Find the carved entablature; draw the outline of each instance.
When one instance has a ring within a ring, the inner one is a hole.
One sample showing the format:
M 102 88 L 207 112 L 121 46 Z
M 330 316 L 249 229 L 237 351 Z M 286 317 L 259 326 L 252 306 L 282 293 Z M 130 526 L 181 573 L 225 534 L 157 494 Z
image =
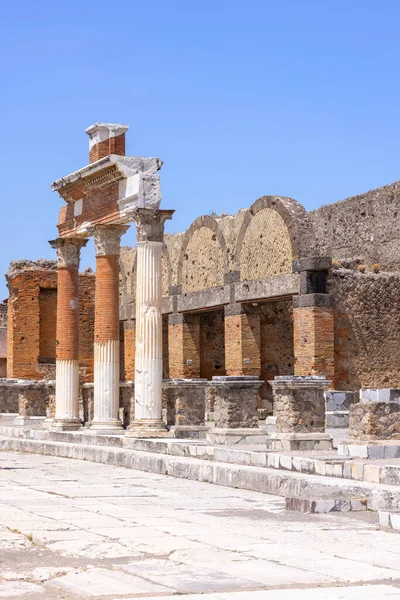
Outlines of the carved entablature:
M 133 220 L 134 213 L 139 208 L 149 208 L 158 209 L 161 201 L 160 180 L 158 173 L 162 165 L 162 161 L 157 158 L 127 157 L 115 154 L 111 154 L 71 174 L 54 182 L 52 186 L 53 191 L 57 191 L 67 204 L 60 211 L 58 226 L 60 237 L 86 236 L 90 227 L 99 224 L 105 225 L 112 224 L 123 224 Z

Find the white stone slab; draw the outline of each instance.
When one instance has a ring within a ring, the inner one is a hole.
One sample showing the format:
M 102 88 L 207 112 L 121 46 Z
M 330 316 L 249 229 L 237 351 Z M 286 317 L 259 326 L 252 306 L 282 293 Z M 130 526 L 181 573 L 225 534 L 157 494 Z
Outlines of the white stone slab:
M 198 593 L 222 591 L 233 589 L 251 589 L 257 586 L 254 581 L 245 578 L 232 575 L 222 571 L 210 569 L 202 565 L 200 569 L 196 566 L 192 565 L 175 563 L 171 561 L 162 559 L 150 559 L 121 566 L 119 567 L 138 576 L 142 576 L 157 582 L 167 582 L 180 593 L 185 592 Z
M 0 582 L 0 598 L 16 598 L 18 599 L 28 595 L 28 598 L 34 594 L 40 594 L 44 591 L 42 587 L 38 585 L 32 583 L 21 581 Z
M 105 596 L 115 594 L 145 594 L 167 592 L 173 592 L 173 588 L 150 582 L 138 577 L 118 571 L 114 571 L 103 569 L 92 569 L 91 571 L 74 574 L 69 574 L 63 577 L 53 580 L 51 584 L 75 593 L 91 597 L 96 596 Z

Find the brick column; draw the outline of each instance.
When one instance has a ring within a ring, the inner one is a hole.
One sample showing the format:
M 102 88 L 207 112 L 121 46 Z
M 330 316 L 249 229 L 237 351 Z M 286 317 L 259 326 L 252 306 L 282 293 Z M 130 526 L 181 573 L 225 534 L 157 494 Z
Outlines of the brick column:
M 162 353 L 163 349 L 161 303 L 162 296 L 161 283 L 161 259 L 163 247 L 164 222 L 171 218 L 173 211 L 157 210 L 150 208 L 141 208 L 136 211 L 134 217 L 137 224 L 137 275 L 136 298 L 136 342 L 135 365 L 135 418 L 129 427 L 125 438 L 135 438 L 161 436 L 167 433 L 162 417 L 162 374 L 163 368 Z
M 296 376 L 304 376 L 313 375 L 324 376 L 328 380 L 333 380 L 334 376 L 334 315 L 331 303 L 331 298 L 327 292 L 327 274 L 331 264 L 331 259 L 327 257 L 307 257 L 293 262 L 293 272 L 300 272 L 300 295 L 293 298 L 294 340 L 294 347 L 295 365 L 294 372 Z
M 229 376 L 260 376 L 261 366 L 260 316 L 257 307 L 246 305 L 232 304 L 225 307 L 225 360 L 226 374 Z
M 108 431 L 121 430 L 122 426 L 119 416 L 120 347 L 119 312 L 119 266 L 120 238 L 127 231 L 127 226 L 113 225 L 99 225 L 94 228 L 94 237 L 96 257 L 95 317 L 94 352 L 94 416 L 89 428 L 96 430 Z
M 57 301 L 57 318 L 56 335 L 57 339 L 56 354 L 56 411 L 52 427 L 57 430 L 72 430 L 80 428 L 82 424 L 79 415 L 79 306 L 78 297 L 79 293 L 78 272 L 80 257 L 80 249 L 87 244 L 87 240 L 76 238 L 60 238 L 50 242 L 51 246 L 57 250 L 58 274 Z
M 171 314 L 168 319 L 169 370 L 170 379 L 185 379 L 200 378 L 200 314 Z

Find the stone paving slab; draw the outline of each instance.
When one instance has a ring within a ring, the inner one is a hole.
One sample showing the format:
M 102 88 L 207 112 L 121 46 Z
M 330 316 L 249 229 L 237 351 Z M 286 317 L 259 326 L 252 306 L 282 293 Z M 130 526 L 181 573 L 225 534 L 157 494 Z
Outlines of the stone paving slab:
M 183 595 L 179 596 L 179 600 L 290 600 L 294 599 L 299 600 L 346 600 L 381 599 L 396 600 L 400 599 L 400 590 L 391 586 L 372 586 L 369 588 L 357 587 L 348 588 L 350 587 L 323 589 L 297 589 L 268 591 L 240 592 L 218 594 L 192 595 Z M 176 600 L 176 596 L 166 596 L 163 600 Z M 158 600 L 155 596 L 146 600 Z M 133 600 L 131 597 L 125 600 Z
M 30 600 L 126 600 L 135 598 L 209 600 L 239 600 L 373 598 L 400 597 L 400 545 L 393 542 L 399 536 L 379 529 L 377 515 L 373 513 L 307 515 L 286 512 L 281 497 L 154 474 L 129 470 L 116 466 L 31 454 L 5 452 L 0 454 L 0 463 L 8 469 L 0 469 L 0 598 L 18 598 Z M 42 529 L 33 529 L 30 524 L 43 517 Z M 111 519 L 118 523 L 118 527 L 107 527 Z M 37 502 L 29 503 L 30 496 L 44 503 Z

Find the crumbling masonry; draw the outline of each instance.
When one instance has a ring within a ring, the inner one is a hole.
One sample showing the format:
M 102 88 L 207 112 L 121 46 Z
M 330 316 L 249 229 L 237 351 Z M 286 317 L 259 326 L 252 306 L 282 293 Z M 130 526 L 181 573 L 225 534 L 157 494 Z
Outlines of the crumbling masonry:
M 7 371 L 8 379 L 56 380 L 55 412 L 47 415 L 54 429 L 77 429 L 82 425 L 82 400 L 92 403 L 85 408 L 91 429 L 107 432 L 127 430 L 126 437 L 166 436 L 171 426 L 208 426 L 220 418 L 225 427 L 252 427 L 275 410 L 272 382 L 278 377 L 324 377 L 331 390 L 353 392 L 366 388 L 400 388 L 400 249 L 398 220 L 400 182 L 309 212 L 293 199 L 277 196 L 264 196 L 234 216 L 199 216 L 185 233 L 163 235 L 164 222 L 174 211 L 160 210 L 159 158 L 125 157 L 125 125 L 95 124 L 87 130 L 90 140 L 89 165 L 55 182 L 53 186 L 65 202 L 58 223 L 59 237 L 51 243 L 57 253 L 57 263 L 49 261 L 15 261 L 7 276 L 10 295 L 8 300 Z M 89 236 L 95 236 L 96 274 L 79 274 L 79 252 Z M 131 223 L 137 223 L 138 248 L 120 247 L 121 238 Z M 232 407 L 221 391 L 229 389 L 248 407 L 229 421 Z M 0 370 L 5 367 L 2 319 L 0 312 Z M 391 424 L 391 437 L 400 437 L 400 425 Z M 241 378 L 241 396 L 236 394 L 234 378 Z M 248 416 L 255 397 L 252 419 Z M 216 414 L 215 407 L 223 406 L 221 414 Z

